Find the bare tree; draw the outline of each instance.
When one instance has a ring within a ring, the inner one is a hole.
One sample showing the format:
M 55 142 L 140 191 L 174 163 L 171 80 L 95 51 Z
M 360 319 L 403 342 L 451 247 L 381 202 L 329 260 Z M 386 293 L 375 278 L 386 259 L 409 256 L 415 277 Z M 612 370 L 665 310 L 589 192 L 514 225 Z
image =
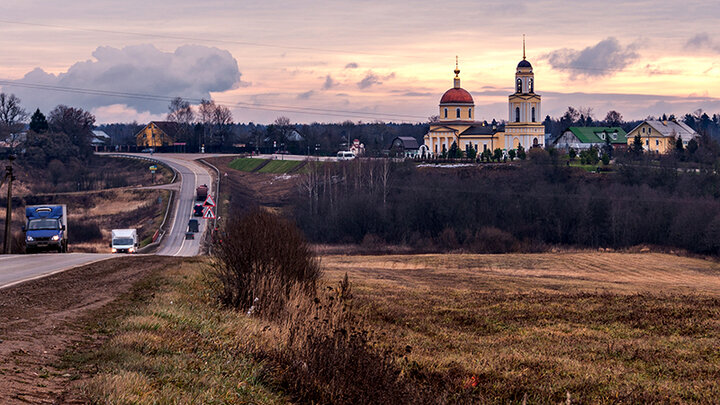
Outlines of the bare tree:
M 169 104 L 168 109 L 167 120 L 171 122 L 175 122 L 177 125 L 179 133 L 179 138 L 184 142 L 191 141 L 192 133 L 191 126 L 195 115 L 190 103 L 180 97 L 175 97 Z
M 18 146 L 20 134 L 22 130 L 22 124 L 27 119 L 28 115 L 25 110 L 21 107 L 21 100 L 13 94 L 0 93 L 0 140 L 7 140 L 11 150 Z
M 379 174 L 383 189 L 383 207 L 387 206 L 386 205 L 386 201 L 388 194 L 388 186 L 390 171 L 390 159 L 384 159 L 380 167 L 380 172 Z
M 76 146 L 80 149 L 81 153 L 87 155 L 91 153 L 91 149 L 90 140 L 92 135 L 92 131 L 95 121 L 95 117 L 89 112 L 79 108 L 74 108 L 63 105 L 59 105 L 49 113 L 49 126 L 52 131 L 65 133 Z
M 319 170 L 320 166 L 318 163 L 317 159 L 312 159 L 308 158 L 306 161 L 306 173 L 300 180 L 301 187 L 307 194 L 309 203 L 310 213 L 315 214 L 317 207 L 317 202 L 319 198 L 320 174 Z
M 621 125 L 623 122 L 623 118 L 622 114 L 614 110 L 610 110 L 607 114 L 605 118 L 606 125 L 610 126 L 612 127 Z

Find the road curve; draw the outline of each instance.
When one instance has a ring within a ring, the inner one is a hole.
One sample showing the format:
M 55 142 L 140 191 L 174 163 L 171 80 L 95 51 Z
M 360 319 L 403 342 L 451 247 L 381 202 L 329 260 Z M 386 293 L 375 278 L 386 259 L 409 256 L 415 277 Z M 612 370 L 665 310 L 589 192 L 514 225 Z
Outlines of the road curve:
M 194 240 L 185 240 L 185 233 L 195 200 L 195 188 L 200 184 L 207 184 L 214 191 L 214 185 L 208 168 L 204 165 L 193 160 L 202 156 L 194 155 L 170 154 L 155 154 L 151 157 L 147 154 L 133 154 L 138 156 L 149 157 L 170 165 L 180 174 L 180 191 L 176 193 L 176 200 L 175 209 L 166 225 L 167 232 L 156 254 L 170 256 L 193 256 L 200 253 L 200 244 L 208 220 L 200 219 L 200 231 Z M 26 281 L 46 276 L 72 268 L 119 256 L 108 254 L 76 253 L 62 254 L 43 253 L 24 255 L 0 255 L 0 289 Z

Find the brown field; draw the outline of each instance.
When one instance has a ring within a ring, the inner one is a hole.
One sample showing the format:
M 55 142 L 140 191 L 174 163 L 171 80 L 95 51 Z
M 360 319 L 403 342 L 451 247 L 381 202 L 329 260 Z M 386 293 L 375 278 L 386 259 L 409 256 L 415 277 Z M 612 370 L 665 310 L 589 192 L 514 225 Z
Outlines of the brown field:
M 416 372 L 431 380 L 433 375 L 456 381 L 445 388 L 473 401 L 498 403 L 519 402 L 527 396 L 528 403 L 557 403 L 570 397 L 574 403 L 712 402 L 720 398 L 720 263 L 663 254 L 592 253 L 488 255 L 326 256 L 322 258 L 328 281 L 337 282 L 347 271 L 360 309 L 366 312 L 366 321 L 381 343 L 401 354 L 409 346 L 404 371 Z

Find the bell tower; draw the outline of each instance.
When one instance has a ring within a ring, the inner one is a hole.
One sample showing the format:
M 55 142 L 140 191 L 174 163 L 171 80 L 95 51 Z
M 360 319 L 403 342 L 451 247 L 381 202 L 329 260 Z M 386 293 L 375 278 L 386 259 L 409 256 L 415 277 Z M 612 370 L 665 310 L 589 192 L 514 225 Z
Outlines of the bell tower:
M 514 93 L 509 96 L 509 111 L 505 148 L 516 148 L 520 144 L 526 149 L 535 146 L 544 146 L 544 128 L 541 122 L 541 96 L 535 93 L 535 87 L 533 67 L 526 57 L 525 37 L 523 34 L 523 56 L 516 69 L 514 87 Z

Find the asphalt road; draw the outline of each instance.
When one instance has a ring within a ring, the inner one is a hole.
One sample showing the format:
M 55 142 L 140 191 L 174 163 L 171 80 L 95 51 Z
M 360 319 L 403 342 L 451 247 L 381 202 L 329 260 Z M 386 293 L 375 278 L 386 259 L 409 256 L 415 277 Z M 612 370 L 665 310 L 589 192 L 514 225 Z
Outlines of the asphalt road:
M 200 225 L 200 231 L 194 240 L 185 240 L 185 234 L 195 201 L 195 190 L 198 184 L 208 184 L 213 195 L 214 186 L 209 170 L 213 170 L 193 160 L 199 157 L 208 157 L 208 155 L 176 154 L 155 154 L 151 156 L 147 154 L 135 154 L 139 156 L 152 157 L 173 167 L 180 174 L 181 188 L 176 200 L 175 210 L 165 227 L 170 230 L 165 236 L 156 254 L 170 256 L 193 256 L 199 254 L 202 236 L 206 229 L 208 220 L 198 218 Z M 33 279 L 43 277 L 67 269 L 118 256 L 109 254 L 71 253 L 67 254 L 42 253 L 25 255 L 0 255 L 0 289 Z

